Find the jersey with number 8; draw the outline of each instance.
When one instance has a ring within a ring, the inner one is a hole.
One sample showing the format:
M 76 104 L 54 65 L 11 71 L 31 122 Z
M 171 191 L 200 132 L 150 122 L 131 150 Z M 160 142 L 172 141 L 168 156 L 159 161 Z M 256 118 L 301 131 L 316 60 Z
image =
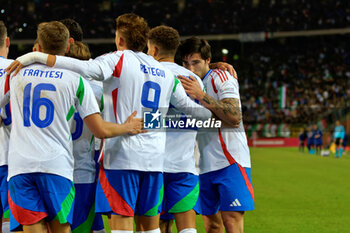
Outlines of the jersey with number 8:
M 73 170 L 72 139 L 70 130 L 74 115 L 75 107 L 83 118 L 89 115 L 99 112 L 99 109 L 90 86 L 76 73 L 66 70 L 54 69 L 41 65 L 31 65 L 21 70 L 19 74 L 11 79 L 10 86 L 10 97 L 13 122 L 11 133 L 9 152 L 9 175 L 8 179 L 19 174 L 39 172 L 59 175 L 71 180 L 73 180 Z

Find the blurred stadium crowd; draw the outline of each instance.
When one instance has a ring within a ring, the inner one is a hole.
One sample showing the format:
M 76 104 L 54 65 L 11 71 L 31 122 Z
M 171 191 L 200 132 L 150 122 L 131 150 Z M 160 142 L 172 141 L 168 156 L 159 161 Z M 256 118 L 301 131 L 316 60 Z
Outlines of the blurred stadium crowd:
M 55 19 L 74 18 L 83 26 L 85 38 L 114 38 L 115 26 L 114 19 L 119 15 L 129 11 L 143 16 L 152 27 L 162 24 L 171 26 L 177 29 L 181 35 L 228 34 L 247 32 L 259 32 L 298 31 L 303 30 L 341 28 L 347 27 L 350 22 L 350 1 L 314 0 L 287 1 L 267 0 L 234 1 L 212 0 L 176 0 L 162 1 L 160 6 L 159 1 L 108 0 L 100 1 L 73 1 L 63 0 L 59 2 L 47 0 L 26 1 L 22 0 L 9 0 L 1 4 L 0 15 L 7 25 L 9 34 L 12 39 L 32 39 L 36 37 L 36 28 L 38 23 Z M 245 124 L 279 124 L 283 123 L 300 125 L 313 123 L 321 118 L 332 121 L 344 114 L 343 110 L 335 111 L 349 106 L 350 90 L 346 87 L 350 86 L 350 47 L 347 42 L 349 36 L 323 36 L 268 40 L 263 43 L 244 43 L 236 42 L 212 42 L 214 60 L 222 60 L 221 48 L 225 46 L 230 49 L 227 61 L 233 64 L 239 75 Z M 287 99 L 285 108 L 279 108 L 279 89 L 284 86 L 287 88 Z M 91 51 L 95 56 L 100 55 L 92 45 Z
M 321 117 L 332 117 L 326 121 L 332 121 L 344 114 L 345 107 L 349 106 L 350 94 L 350 51 L 345 39 L 338 36 L 323 38 L 308 38 L 288 40 L 283 43 L 262 44 L 252 43 L 245 46 L 245 54 L 249 54 L 247 57 L 241 58 L 235 67 L 241 72 L 238 76 L 242 77 L 240 84 L 241 92 L 245 93 L 242 97 L 245 115 L 245 123 L 267 123 L 310 124 L 314 123 Z M 279 107 L 280 101 L 279 91 L 282 86 L 287 86 L 287 96 L 286 107 L 282 109 Z M 335 111 L 336 115 L 329 115 Z
M 8 30 L 14 38 L 32 38 L 35 34 L 36 26 L 39 22 L 69 17 L 77 19 L 84 29 L 86 38 L 94 38 L 109 37 L 114 35 L 115 25 L 114 19 L 119 15 L 129 11 L 141 15 L 148 20 L 151 27 L 163 24 L 171 26 L 179 30 L 180 35 L 224 34 L 229 33 L 256 32 L 260 31 L 269 32 L 337 28 L 348 27 L 350 20 L 350 2 L 343 0 L 293 0 L 289 1 L 265 0 L 230 1 L 218 0 L 173 0 L 161 1 L 135 0 L 74 1 L 64 0 L 59 1 L 43 0 L 26 1 L 22 0 L 1 1 L 1 14 L 6 14 L 7 19 L 3 19 L 8 26 Z

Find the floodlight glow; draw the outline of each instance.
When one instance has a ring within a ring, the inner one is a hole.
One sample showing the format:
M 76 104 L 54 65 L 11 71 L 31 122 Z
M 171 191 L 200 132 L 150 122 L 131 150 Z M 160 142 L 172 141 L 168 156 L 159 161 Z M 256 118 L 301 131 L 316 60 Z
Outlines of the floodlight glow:
M 222 54 L 226 55 L 230 52 L 225 48 L 223 48 L 222 50 Z

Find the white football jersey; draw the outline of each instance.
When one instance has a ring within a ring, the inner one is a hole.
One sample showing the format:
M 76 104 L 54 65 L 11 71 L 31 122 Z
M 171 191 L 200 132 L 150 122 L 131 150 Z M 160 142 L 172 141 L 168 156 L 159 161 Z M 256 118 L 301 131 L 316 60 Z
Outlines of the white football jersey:
M 194 150 L 196 142 L 197 129 L 178 129 L 175 131 L 169 129 L 166 133 L 166 142 L 165 153 L 164 168 L 164 172 L 175 173 L 186 172 L 194 174 L 198 174 L 195 165 Z M 191 76 L 197 79 L 200 84 L 201 88 L 204 89 L 202 81 L 199 77 L 189 70 L 175 63 L 169 62 L 161 62 L 162 65 L 166 67 L 173 72 L 176 76 L 180 75 L 188 77 Z M 180 114 L 182 113 L 175 108 L 171 106 L 169 110 L 172 110 L 172 114 Z M 181 86 L 181 83 L 177 84 Z
M 81 74 L 85 77 L 103 81 L 104 111 L 104 117 L 106 121 L 115 122 L 119 124 L 124 123 L 134 110 L 138 111 L 136 117 L 143 118 L 143 110 L 160 110 L 161 115 L 166 114 L 175 84 L 175 77 L 173 73 L 163 66 L 152 57 L 141 52 L 134 52 L 130 50 L 125 50 L 106 54 L 89 61 L 81 61 L 74 59 L 65 57 L 57 56 L 55 67 L 62 67 L 71 69 Z M 165 144 L 166 137 L 164 132 L 157 130 L 150 130 L 146 133 L 131 136 L 125 135 L 105 140 L 105 150 L 103 162 L 104 168 L 109 169 L 118 169 L 148 171 L 163 171 Z M 200 107 L 188 98 L 184 91 L 172 102 L 178 107 L 190 108 L 194 110 Z
M 197 137 L 199 148 L 201 154 L 200 163 L 200 172 L 201 174 L 221 169 L 226 167 L 236 162 L 243 167 L 251 168 L 250 155 L 247 140 L 242 121 L 239 128 L 227 128 L 223 127 L 213 132 L 199 132 Z M 225 71 L 215 69 L 209 71 L 202 80 L 208 95 L 219 101 L 226 98 L 232 98 L 239 99 L 239 106 L 241 111 L 241 106 L 238 80 Z
M 42 65 L 31 65 L 21 70 L 18 75 L 11 78 L 10 85 L 10 94 L 11 108 L 13 120 L 10 138 L 9 155 L 9 172 L 8 179 L 19 174 L 39 172 L 59 175 L 73 181 L 73 171 L 74 161 L 72 153 L 72 139 L 70 130 L 76 108 L 83 119 L 87 116 L 95 113 L 99 113 L 99 109 L 90 86 L 79 74 L 66 70 L 60 69 L 55 69 Z M 0 94 L 0 100 L 5 96 Z
M 12 122 L 10 109 L 10 105 L 9 102 L 6 106 L 0 109 L 0 118 L 1 116 L 3 122 L 0 126 L 0 166 L 7 165 L 8 163 L 8 154 L 9 142 L 11 127 L 11 122 Z M 7 59 L 0 57 L 0 92 L 5 95 L 8 90 L 9 92 L 9 78 L 7 81 L 6 78 L 7 74 L 4 70 L 10 65 L 13 60 Z M 6 81 L 8 82 L 6 86 Z
M 76 111 L 74 115 L 74 121 L 72 125 L 72 135 L 73 145 L 74 167 L 74 180 L 73 178 L 75 184 L 86 183 L 94 183 L 96 178 L 96 163 L 94 159 L 95 153 L 95 142 L 101 139 L 95 139 L 92 133 L 89 129 L 84 123 L 78 111 Z M 102 92 L 102 83 L 94 80 L 87 81 L 92 89 L 96 98 L 96 102 L 100 105 L 101 110 Z

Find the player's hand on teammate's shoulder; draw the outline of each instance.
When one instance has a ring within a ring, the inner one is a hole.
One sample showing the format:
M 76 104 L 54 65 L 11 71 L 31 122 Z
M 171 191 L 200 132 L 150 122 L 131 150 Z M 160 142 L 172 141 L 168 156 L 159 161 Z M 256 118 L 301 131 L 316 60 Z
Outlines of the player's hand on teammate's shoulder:
M 35 53 L 40 53 L 38 52 L 30 52 L 19 57 L 10 64 L 5 70 L 8 74 L 9 76 L 12 72 L 14 76 L 15 75 L 25 66 L 27 66 L 35 62 Z
M 237 73 L 232 65 L 229 64 L 224 62 L 215 62 L 217 63 L 212 63 L 208 66 L 212 69 L 218 69 L 222 70 L 227 71 L 235 78 L 238 79 Z
M 124 124 L 125 124 L 128 130 L 128 134 L 130 135 L 134 135 L 147 132 L 147 130 L 144 130 L 143 127 L 143 119 L 141 118 L 135 118 L 137 111 L 134 111 L 128 118 L 125 122 Z
M 205 94 L 202 89 L 199 83 L 194 77 L 190 76 L 189 77 L 188 79 L 187 77 L 180 75 L 177 76 L 180 81 L 186 92 L 191 98 L 196 99 L 203 99 L 203 98 Z
M 15 75 L 23 68 L 23 64 L 18 61 L 19 60 L 14 60 L 5 70 L 9 76 L 10 75 L 13 73 L 13 75 Z

